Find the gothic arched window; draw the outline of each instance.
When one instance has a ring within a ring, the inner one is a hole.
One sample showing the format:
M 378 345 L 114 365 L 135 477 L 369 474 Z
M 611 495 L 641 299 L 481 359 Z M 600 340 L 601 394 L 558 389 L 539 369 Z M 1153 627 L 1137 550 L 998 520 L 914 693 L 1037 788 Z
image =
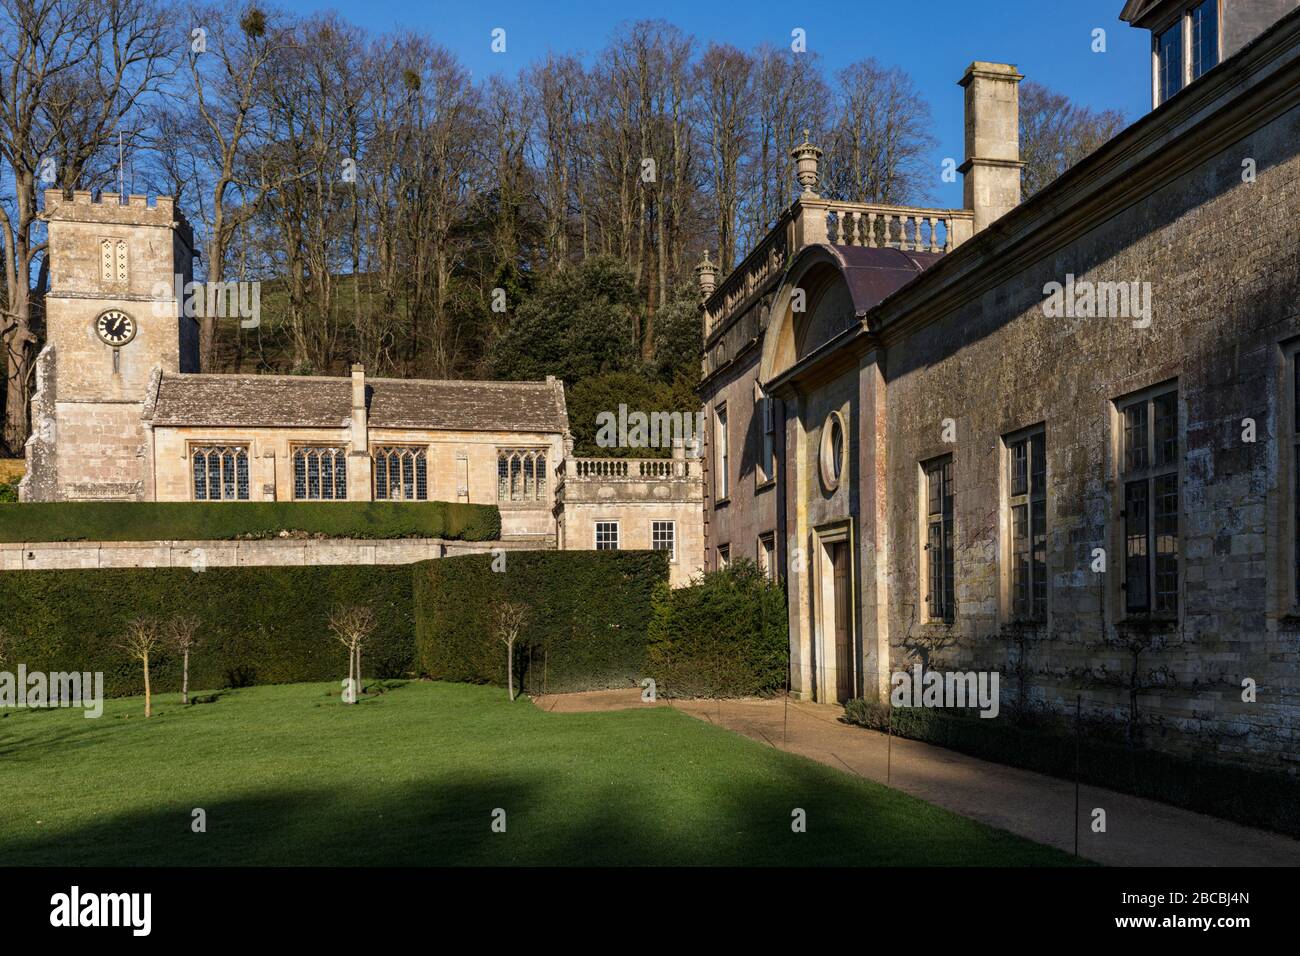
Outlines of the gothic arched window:
M 373 452 L 373 483 L 375 500 L 428 500 L 426 448 L 417 446 L 376 446 Z
M 346 451 L 343 447 L 304 446 L 295 448 L 293 454 L 294 480 L 294 498 L 301 500 L 347 500 Z
M 544 449 L 498 449 L 498 501 L 535 501 L 546 500 L 546 454 Z
M 248 447 L 244 445 L 208 445 L 191 447 L 191 456 L 194 498 L 198 501 L 249 500 L 249 464 Z

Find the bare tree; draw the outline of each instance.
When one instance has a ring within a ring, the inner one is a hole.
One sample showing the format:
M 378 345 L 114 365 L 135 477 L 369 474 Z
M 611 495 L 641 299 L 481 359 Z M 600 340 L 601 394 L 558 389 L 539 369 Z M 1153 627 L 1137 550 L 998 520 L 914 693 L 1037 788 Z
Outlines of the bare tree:
M 724 274 L 731 269 L 736 257 L 739 222 L 742 163 L 752 131 L 754 100 L 753 80 L 754 62 L 751 56 L 730 45 L 709 45 L 696 67 L 697 97 L 697 121 L 708 144 L 707 165 L 710 181 L 718 262 Z
M 156 619 L 138 618 L 129 622 L 125 633 L 117 645 L 142 664 L 144 685 L 145 717 L 151 717 L 151 697 L 150 664 L 152 655 L 161 648 L 162 636 Z
M 805 128 L 819 139 L 826 126 L 827 105 L 832 93 L 819 72 L 819 61 L 814 53 L 795 54 L 790 51 L 764 46 L 756 50 L 754 82 L 755 98 L 754 127 L 747 165 L 744 208 L 744 243 L 754 246 L 793 198 L 797 187 L 790 150 L 801 141 Z
M 505 601 L 498 601 L 492 607 L 492 625 L 497 638 L 505 645 L 507 654 L 507 676 L 510 701 L 514 701 L 516 696 L 513 675 L 513 668 L 517 641 L 528 620 L 529 610 L 527 605 Z
M 851 64 L 836 74 L 836 111 L 826 147 L 826 168 L 821 191 L 830 198 L 900 205 L 914 198 L 919 189 L 922 158 L 931 144 L 929 107 L 908 75 L 899 68 L 886 68 L 872 58 Z
M 350 686 L 354 691 L 347 702 L 356 703 L 356 695 L 361 689 L 361 657 L 363 644 L 370 638 L 377 625 L 374 613 L 370 607 L 362 605 L 336 607 L 329 620 L 329 627 L 335 639 L 349 650 L 349 678 Z
M 1074 103 L 1067 97 L 1037 83 L 1025 81 L 1020 88 L 1020 144 L 1021 158 L 1025 164 L 1022 174 L 1022 198 L 1027 199 L 1110 139 L 1125 127 L 1123 112 L 1115 110 L 1096 111 Z
M 167 635 L 170 645 L 181 653 L 183 662 L 182 685 L 182 702 L 188 705 L 189 661 L 191 651 L 200 644 L 199 631 L 202 622 L 196 617 L 185 615 L 176 615 L 168 622 Z

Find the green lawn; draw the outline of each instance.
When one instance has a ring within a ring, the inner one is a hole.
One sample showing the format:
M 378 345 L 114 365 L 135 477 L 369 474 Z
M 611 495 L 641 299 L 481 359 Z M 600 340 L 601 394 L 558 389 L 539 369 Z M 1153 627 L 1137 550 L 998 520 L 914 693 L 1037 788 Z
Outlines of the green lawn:
M 500 688 L 399 681 L 351 708 L 340 703 L 337 684 L 268 686 L 220 692 L 214 702 L 183 707 L 174 693 L 155 701 L 155 717 L 144 720 L 141 698 L 110 700 L 101 719 L 87 719 L 74 710 L 0 712 L 0 865 L 526 864 L 1005 865 L 1071 863 L 1071 857 L 804 759 L 782 753 L 666 708 L 595 714 L 545 714 L 524 698 L 511 705 Z M 798 806 L 807 812 L 807 833 L 791 832 L 791 811 Z M 206 809 L 207 833 L 191 833 L 191 810 Z M 507 832 L 490 831 L 494 807 L 507 811 Z

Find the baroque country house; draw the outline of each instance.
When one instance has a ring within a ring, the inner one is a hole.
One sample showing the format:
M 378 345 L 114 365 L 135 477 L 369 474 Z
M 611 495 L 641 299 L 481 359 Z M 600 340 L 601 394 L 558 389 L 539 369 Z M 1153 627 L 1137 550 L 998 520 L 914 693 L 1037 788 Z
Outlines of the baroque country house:
M 965 99 L 964 209 L 901 208 L 830 200 L 816 194 L 818 149 L 807 143 L 795 151 L 803 193 L 743 261 L 720 282 L 707 258 L 698 268 L 705 309 L 706 563 L 711 569 L 743 556 L 787 581 L 793 690 L 820 702 L 887 696 L 893 673 L 914 667 L 1001 673 L 1003 705 L 1029 713 L 1081 712 L 1148 746 L 1294 773 L 1300 760 L 1300 125 L 1300 18 L 1296 0 L 1129 0 L 1120 16 L 1152 34 L 1152 111 L 1035 195 L 1021 203 L 1017 69 L 1004 64 L 973 62 L 960 81 Z
M 575 549 L 661 549 L 669 552 L 672 582 L 682 585 L 702 567 L 702 463 L 679 450 L 671 459 L 574 459 L 562 382 L 430 381 L 370 377 L 356 364 L 348 377 L 199 374 L 197 324 L 172 291 L 190 282 L 195 253 L 191 229 L 170 199 L 50 191 L 45 194 L 51 285 L 46 297 L 47 343 L 39 357 L 22 500 L 244 501 L 429 500 L 496 504 L 501 511 L 503 538 L 518 543 Z

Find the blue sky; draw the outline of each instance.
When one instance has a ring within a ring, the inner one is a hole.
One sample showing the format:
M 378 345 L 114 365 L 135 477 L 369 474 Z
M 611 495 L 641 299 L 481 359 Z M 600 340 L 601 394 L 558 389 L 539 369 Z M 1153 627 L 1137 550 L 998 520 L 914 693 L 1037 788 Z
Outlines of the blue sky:
M 281 6 L 302 13 L 333 9 L 352 22 L 379 33 L 400 27 L 418 28 L 455 53 L 477 78 L 492 72 L 512 73 L 550 50 L 581 54 L 599 50 L 619 22 L 663 18 L 705 43 L 712 40 L 748 49 L 764 42 L 787 46 L 793 28 L 805 29 L 809 50 L 820 54 L 828 73 L 867 55 L 908 70 L 931 107 L 938 144 L 934 152 L 935 181 L 931 199 L 944 206 L 961 206 L 961 184 L 942 184 L 938 174 L 944 157 L 963 158 L 962 97 L 957 82 L 967 64 L 975 59 L 1014 63 L 1027 76 L 1096 109 L 1119 108 L 1131 123 L 1150 109 L 1149 35 L 1118 20 L 1123 0 L 852 0 L 794 2 L 701 0 L 666 0 L 651 4 L 530 0 L 337 0 L 329 4 L 310 0 L 281 0 Z M 490 52 L 491 30 L 506 29 L 506 53 Z M 1106 53 L 1092 52 L 1092 31 L 1098 27 L 1106 30 Z

